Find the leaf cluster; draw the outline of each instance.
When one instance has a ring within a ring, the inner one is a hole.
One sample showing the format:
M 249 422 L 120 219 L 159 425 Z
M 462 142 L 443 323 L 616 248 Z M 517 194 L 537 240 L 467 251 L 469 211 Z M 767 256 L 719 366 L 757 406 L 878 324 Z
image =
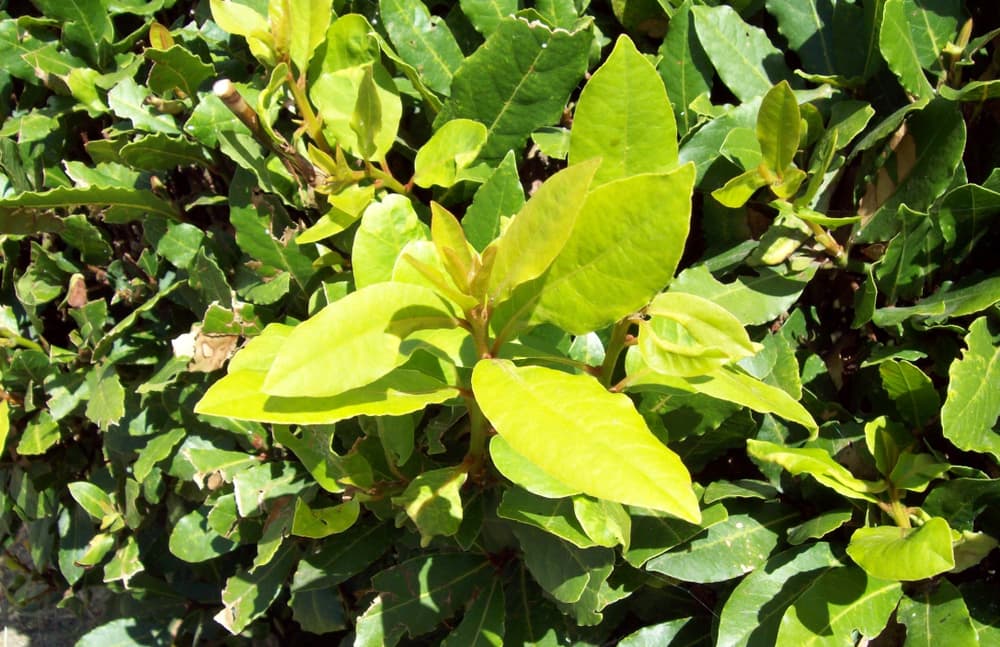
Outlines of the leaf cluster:
M 613 0 L 480 1 L 205 0 L 35 2 L 30 10 L 0 9 L 0 546 L 5 564 L 4 596 L 16 604 L 85 607 L 88 590 L 106 589 L 114 610 L 77 644 L 223 644 L 311 634 L 354 645 L 439 644 L 793 645 L 855 643 L 989 645 L 1000 640 L 993 590 L 1000 529 L 1000 266 L 992 246 L 1000 226 L 1000 155 L 987 144 L 1000 126 L 996 12 L 962 0 Z

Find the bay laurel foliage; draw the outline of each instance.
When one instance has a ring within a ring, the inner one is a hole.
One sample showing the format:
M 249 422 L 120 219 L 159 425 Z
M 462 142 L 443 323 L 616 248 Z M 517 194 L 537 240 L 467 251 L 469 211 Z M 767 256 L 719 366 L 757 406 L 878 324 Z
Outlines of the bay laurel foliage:
M 999 12 L 988 3 L 953 0 L 576 0 L 423 2 L 419 0 L 79 0 L 0 4 L 0 396 L 0 524 L 6 601 L 27 607 L 57 604 L 84 612 L 95 589 L 107 592 L 103 621 L 77 644 L 232 644 L 320 635 L 332 645 L 863 645 L 1000 645 L 996 571 L 1000 528 L 1000 262 L 1000 149 Z

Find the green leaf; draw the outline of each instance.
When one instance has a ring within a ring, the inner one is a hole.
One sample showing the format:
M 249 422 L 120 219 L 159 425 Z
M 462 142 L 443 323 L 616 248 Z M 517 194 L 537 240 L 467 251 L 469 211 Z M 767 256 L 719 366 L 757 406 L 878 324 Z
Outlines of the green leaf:
M 75 0 L 71 2 L 62 2 L 58 0 L 39 0 L 37 6 L 44 16 L 58 20 L 62 28 L 62 35 L 66 42 L 79 48 L 86 54 L 89 61 L 96 66 L 101 64 L 103 45 L 111 42 L 114 37 L 114 28 L 110 16 L 101 0 Z
M 926 512 L 932 516 L 945 518 L 953 529 L 960 531 L 971 531 L 978 516 L 989 507 L 1000 503 L 1000 480 L 994 480 L 975 478 L 956 478 L 937 484 L 927 496 L 921 507 Z
M 393 647 L 406 632 L 413 638 L 429 632 L 484 590 L 490 587 L 492 571 L 491 563 L 476 555 L 451 553 L 420 556 L 380 572 L 372 578 L 372 586 L 379 594 L 357 622 L 355 647 Z
M 901 600 L 897 612 L 898 621 L 906 626 L 906 646 L 911 647 L 931 647 L 945 643 L 959 647 L 978 647 L 980 642 L 965 602 L 959 590 L 947 580 L 941 579 L 933 589 L 925 589 L 905 595 Z
M 879 364 L 879 371 L 883 385 L 903 419 L 914 427 L 924 427 L 932 417 L 937 416 L 940 406 L 940 399 L 929 377 L 914 365 L 903 360 L 890 360 Z
M 277 355 L 263 383 L 263 390 L 271 395 L 293 398 L 334 396 L 370 384 L 403 363 L 407 359 L 398 352 L 401 340 L 412 331 L 426 328 L 453 327 L 456 322 L 447 304 L 429 289 L 395 283 L 379 283 L 363 288 L 327 306 L 316 315 L 294 329 Z M 330 367 L 343 367 L 352 366 L 352 371 L 329 371 Z
M 152 94 L 147 88 L 140 86 L 130 77 L 126 77 L 111 89 L 108 93 L 108 104 L 114 114 L 120 118 L 130 120 L 136 129 L 144 131 L 171 134 L 181 133 L 175 124 L 173 116 L 169 114 L 154 112 L 146 100 Z
M 29 456 L 34 455 L 42 455 L 62 439 L 59 423 L 53 419 L 49 411 L 43 411 L 36 420 L 27 425 L 16 447 L 16 452 L 21 455 Z
M 731 283 L 723 283 L 714 278 L 706 265 L 697 265 L 686 269 L 671 283 L 671 290 L 694 294 L 710 300 L 732 312 L 743 325 L 756 325 L 771 322 L 796 302 L 816 270 L 810 269 L 795 273 L 767 268 L 757 268 L 758 275 L 741 276 Z
M 906 136 L 886 153 L 891 152 L 862 200 L 860 213 L 866 216 L 855 237 L 862 242 L 884 241 L 892 237 L 898 229 L 895 218 L 898 207 L 904 204 L 914 211 L 925 211 L 951 186 L 966 144 L 966 131 L 964 119 L 957 104 L 936 98 L 908 117 L 906 124 Z
M 396 50 L 405 61 L 419 71 L 423 80 L 430 89 L 440 94 L 448 95 L 454 74 L 465 58 L 446 22 L 438 16 L 431 15 L 424 3 L 419 0 L 379 0 L 379 8 L 383 23 Z
M 413 240 L 429 240 L 429 229 L 419 219 L 409 199 L 399 194 L 386 195 L 380 202 L 374 202 L 365 210 L 355 237 L 351 255 L 356 285 L 361 288 L 377 283 L 388 281 L 392 278 L 392 272 L 398 258 L 404 247 Z
M 524 194 L 517 171 L 516 155 L 511 150 L 477 191 L 461 222 L 469 242 L 478 251 L 483 251 L 487 245 L 499 236 L 501 229 L 501 222 L 506 218 L 511 218 L 521 210 L 525 203 Z
M 591 376 L 571 375 L 541 367 L 517 367 L 507 360 L 484 360 L 476 364 L 472 379 L 473 389 L 485 415 L 513 449 L 556 479 L 595 497 L 662 510 L 697 524 L 700 514 L 687 471 L 676 455 L 653 436 L 627 396 L 609 393 Z
M 987 317 L 980 317 L 969 326 L 969 332 L 965 339 L 966 349 L 960 358 L 949 366 L 949 383 L 947 396 L 940 415 L 944 435 L 959 448 L 969 451 L 988 452 L 1000 458 L 1000 436 L 996 431 L 997 419 L 1000 414 L 1000 392 L 995 386 L 1000 380 L 1000 349 Z
M 593 579 L 599 583 L 605 580 L 613 568 L 614 552 L 605 548 L 579 549 L 556 537 L 532 527 L 518 524 L 511 527 L 524 553 L 524 563 L 538 584 L 560 602 L 571 604 L 580 601 Z
M 363 16 L 355 13 L 336 18 L 325 35 L 326 50 L 322 58 L 318 58 L 319 73 L 309 86 L 309 96 L 322 119 L 324 132 L 331 141 L 339 143 L 345 150 L 358 157 L 362 156 L 361 142 L 352 124 L 366 77 L 371 76 L 380 109 L 378 123 L 366 125 L 363 133 L 372 136 L 375 147 L 370 156 L 374 159 L 382 158 L 394 144 L 402 112 L 402 103 L 391 76 L 379 61 L 379 47 L 371 26 Z M 374 99 L 369 96 L 368 102 L 373 105 Z
M 572 31 L 561 29 L 552 30 L 539 21 L 531 21 L 518 17 L 503 20 L 482 46 L 466 59 L 455 73 L 449 98 L 434 122 L 439 125 L 456 118 L 467 118 L 479 121 L 487 126 L 488 138 L 480 157 L 487 161 L 499 161 L 509 150 L 520 151 L 529 134 L 542 127 L 559 123 L 568 97 L 584 75 L 592 37 L 590 29 L 586 27 Z
M 149 72 L 148 85 L 152 91 L 162 96 L 177 90 L 181 93 L 181 97 L 196 97 L 198 88 L 207 80 L 216 74 L 213 66 L 205 63 L 198 57 L 182 46 L 176 45 L 166 49 L 148 48 L 143 55 L 154 64 Z
M 414 162 L 414 183 L 425 188 L 435 185 L 448 188 L 459 181 L 461 172 L 475 160 L 486 141 L 487 131 L 483 124 L 469 119 L 454 119 L 443 124 L 417 152 Z
M 125 390 L 119 378 L 115 366 L 109 363 L 90 371 L 87 376 L 87 383 L 89 390 L 89 397 L 85 413 L 88 419 L 105 431 L 111 426 L 116 425 L 125 413 Z
M 239 543 L 218 533 L 208 521 L 209 508 L 206 504 L 179 518 L 170 529 L 168 544 L 171 554 L 182 560 L 192 563 L 204 562 L 230 552 L 236 548 Z
M 847 548 L 848 555 L 871 576 L 886 580 L 913 581 L 932 577 L 955 567 L 951 530 L 947 522 L 941 518 L 935 516 L 918 528 L 901 528 L 893 526 L 865 527 L 855 531 Z
M 588 535 L 575 515 L 573 500 L 567 498 L 555 499 L 536 496 L 518 487 L 510 487 L 504 491 L 502 499 L 497 509 L 497 516 L 535 527 L 581 548 L 588 548 L 597 545 Z
M 42 192 L 26 192 L 10 197 L 0 198 L 0 232 L 17 235 L 48 231 L 59 231 L 63 226 L 61 220 L 47 210 L 80 206 L 109 207 L 108 216 L 118 222 L 146 217 L 147 214 L 155 214 L 175 221 L 179 215 L 174 207 L 148 190 L 129 188 L 84 187 L 80 188 L 62 187 Z
M 754 168 L 732 178 L 725 185 L 711 192 L 712 197 L 724 206 L 735 209 L 743 206 L 753 195 L 759 189 L 767 185 L 767 179 L 761 175 L 758 170 Z
M 589 538 L 598 545 L 612 548 L 621 544 L 624 550 L 628 550 L 631 531 L 631 519 L 629 515 L 621 504 L 605 500 L 596 499 L 583 495 L 579 495 L 572 498 L 573 509 L 577 519 Z
M 214 163 L 204 147 L 186 138 L 174 137 L 159 133 L 139 138 L 121 148 L 119 152 L 121 159 L 130 166 L 137 169 L 155 171 L 170 167 L 183 167 L 194 165 L 209 167 Z
M 549 270 L 540 280 L 538 300 L 532 316 L 535 321 L 552 323 L 573 334 L 582 334 L 600 329 L 641 308 L 671 280 L 678 264 L 689 229 L 694 175 L 694 165 L 686 165 L 669 173 L 637 175 L 604 184 L 589 193 L 578 217 L 572 233 Z M 648 218 L 651 212 L 662 213 L 659 218 Z
M 572 488 L 558 481 L 536 465 L 515 451 L 503 436 L 497 435 L 491 439 L 489 447 L 490 457 L 495 468 L 504 476 L 517 485 L 532 493 L 545 498 L 559 499 L 581 493 L 578 489 Z
M 302 499 L 296 499 L 295 508 L 291 531 L 293 535 L 318 539 L 322 539 L 331 535 L 344 532 L 356 522 L 360 513 L 360 505 L 357 499 L 349 499 L 338 505 L 323 507 L 313 507 L 309 505 Z
M 758 568 L 741 580 L 726 601 L 719 619 L 717 647 L 769 647 L 774 646 L 782 616 L 787 608 L 823 574 L 844 565 L 833 553 L 829 544 L 821 542 L 804 547 L 791 549 L 771 557 L 763 568 Z
M 735 498 L 747 498 L 767 500 L 775 498 L 778 494 L 778 490 L 765 481 L 746 479 L 740 479 L 736 481 L 720 480 L 711 482 L 705 489 L 702 499 L 703 503 L 710 504 L 721 500 Z
M 284 544 L 273 559 L 265 565 L 250 571 L 240 571 L 227 579 L 222 595 L 223 607 L 213 618 L 233 635 L 241 633 L 252 621 L 263 615 L 278 596 L 298 557 L 298 550 L 293 544 Z
M 747 443 L 747 452 L 754 458 L 779 465 L 793 475 L 808 474 L 824 485 L 849 498 L 865 500 L 875 503 L 877 499 L 872 495 L 885 489 L 884 484 L 866 481 L 854 477 L 847 468 L 836 462 L 825 450 L 817 448 L 795 448 L 785 447 L 766 441 L 750 439 Z
M 783 390 L 765 383 L 733 367 L 725 366 L 709 373 L 687 378 L 676 378 L 657 373 L 645 365 L 639 352 L 630 350 L 626 359 L 626 365 L 629 376 L 629 388 L 640 390 L 651 385 L 660 385 L 683 391 L 695 392 L 742 405 L 762 413 L 773 413 L 803 426 L 815 435 L 818 427 L 811 415 L 802 405 Z
M 496 241 L 496 258 L 490 278 L 490 294 L 498 303 L 516 287 L 543 274 L 559 254 L 570 236 L 583 205 L 597 165 L 595 161 L 567 168 L 548 178 L 518 213 Z
M 631 523 L 631 531 L 628 546 L 623 551 L 623 556 L 628 563 L 637 568 L 641 567 L 649 560 L 701 534 L 705 529 L 722 522 L 728 518 L 728 513 L 721 503 L 708 506 L 702 510 L 702 518 L 699 524 L 693 524 L 650 509 L 634 507 L 630 509 Z
M 234 419 L 286 424 L 330 424 L 361 415 L 402 415 L 421 410 L 431 404 L 439 404 L 458 396 L 458 390 L 416 370 L 397 369 L 367 385 L 328 397 L 283 397 L 271 396 L 263 390 L 265 371 L 234 371 L 215 383 L 196 405 L 195 413 L 227 417 Z
M 875 268 L 879 291 L 884 294 L 887 303 L 894 304 L 900 299 L 914 299 L 925 293 L 925 285 L 931 282 L 931 275 L 940 268 L 944 241 L 937 219 L 923 213 L 913 211 L 905 205 L 900 205 L 896 215 L 900 231 L 890 242 L 882 259 Z
M 101 521 L 106 517 L 116 513 L 114 502 L 108 494 L 96 485 L 85 481 L 71 482 L 67 487 L 74 500 L 96 521 Z
M 755 171 L 762 161 L 761 148 L 754 129 L 738 127 L 730 131 L 722 144 L 721 153 L 731 161 L 747 171 Z M 758 178 L 760 174 L 755 174 Z
M 709 92 L 713 73 L 711 63 L 696 36 L 694 27 L 691 23 L 691 10 L 692 2 L 686 0 L 675 12 L 669 21 L 668 30 L 658 53 L 660 60 L 656 67 L 662 78 L 676 118 L 678 131 L 683 135 L 691 130 L 698 120 L 698 115 L 689 107 L 695 98 Z
M 660 556 L 654 558 L 646 563 L 644 568 L 686 581 L 704 583 L 719 582 L 747 574 L 765 564 L 770 554 L 778 544 L 788 523 L 799 515 L 796 511 L 774 504 L 763 504 L 747 508 L 747 512 L 731 513 L 727 519 L 708 528 L 706 532 Z
M 838 510 L 821 514 L 798 525 L 788 529 L 788 543 L 794 546 L 798 546 L 810 539 L 816 539 L 824 537 L 829 533 L 847 523 L 852 518 L 852 511 L 848 510 L 842 511 Z
M 710 7 L 697 5 L 691 7 L 697 33 L 701 44 L 722 80 L 743 103 L 768 93 L 774 83 L 793 78 L 783 59 L 782 53 L 776 49 L 762 29 L 747 24 L 734 9 L 728 6 Z
M 798 2 L 783 2 L 779 0 L 766 0 L 767 11 L 778 20 L 778 30 L 788 41 L 789 46 L 796 52 L 802 61 L 806 70 L 821 74 L 836 74 L 839 70 L 835 63 L 839 53 L 837 48 L 846 48 L 846 43 L 834 42 L 834 3 L 821 0 L 805 0 Z
M 706 374 L 723 365 L 754 355 L 763 347 L 751 341 L 746 331 L 737 319 L 725 309 L 701 297 L 681 292 L 668 292 L 657 295 L 645 310 L 650 320 L 640 322 L 639 347 L 648 366 L 655 371 L 671 376 L 690 377 Z
M 463 518 L 463 509 L 460 489 L 468 477 L 467 471 L 453 468 L 443 468 L 423 472 L 411 481 L 400 496 L 392 498 L 393 504 L 401 507 L 416 526 L 421 536 L 421 546 L 426 547 L 435 536 L 451 536 L 457 533 Z
M 779 647 L 826 646 L 843 645 L 846 637 L 857 631 L 866 638 L 871 639 L 881 633 L 902 595 L 901 584 L 872 578 L 859 569 L 850 566 L 828 570 L 819 576 L 812 584 L 787 610 L 782 618 L 775 645 Z
M 140 644 L 152 647 L 168 647 L 171 643 L 171 635 L 168 627 L 154 619 L 129 617 L 112 620 L 90 630 L 79 638 L 75 644 L 78 647 L 107 647 L 111 645 L 117 645 Z
M 0 401 L 0 453 L 4 452 L 6 442 L 10 429 L 9 405 L 6 400 Z
M 503 19 L 515 13 L 519 7 L 519 0 L 460 0 L 460 6 L 462 11 L 478 32 L 487 37 L 494 32 Z
M 594 187 L 611 181 L 643 173 L 655 173 L 668 170 L 677 165 L 677 130 L 673 112 L 662 81 L 653 66 L 636 48 L 630 39 L 624 35 L 619 37 L 611 54 L 591 77 L 582 91 L 575 110 L 570 142 L 569 161 L 570 165 L 595 158 L 601 158 L 601 164 L 594 176 Z
M 458 627 L 441 642 L 441 647 L 502 647 L 505 630 L 504 624 L 506 603 L 502 578 L 494 577 L 488 589 L 480 592 L 467 608 Z
M 1000 301 L 1000 277 L 991 277 L 966 287 L 949 290 L 941 290 L 910 307 L 887 307 L 876 310 L 871 319 L 875 325 L 885 328 L 899 324 L 908 319 L 924 318 L 930 323 L 942 322 L 948 319 L 977 313 L 986 309 Z
M 290 41 L 288 45 L 289 57 L 291 61 L 300 75 L 306 72 L 313 54 L 324 41 L 330 22 L 335 16 L 331 6 L 331 0 L 288 0 L 288 17 Z
M 123 586 L 127 588 L 132 577 L 145 570 L 145 567 L 139 559 L 139 546 L 134 536 L 129 535 L 125 541 L 124 545 L 118 548 L 111 560 L 104 567 L 104 583 L 110 582 L 121 581 Z
M 761 102 L 756 125 L 756 135 L 761 148 L 762 162 L 771 172 L 781 177 L 792 163 L 800 142 L 800 113 L 798 103 L 792 89 L 785 80 L 769 90 Z
M 356 151 L 363 159 L 368 160 L 377 152 L 377 146 L 376 139 L 382 127 L 382 116 L 381 103 L 374 77 L 374 64 L 363 67 L 364 71 L 359 84 L 357 97 L 349 126 L 356 136 L 357 146 Z

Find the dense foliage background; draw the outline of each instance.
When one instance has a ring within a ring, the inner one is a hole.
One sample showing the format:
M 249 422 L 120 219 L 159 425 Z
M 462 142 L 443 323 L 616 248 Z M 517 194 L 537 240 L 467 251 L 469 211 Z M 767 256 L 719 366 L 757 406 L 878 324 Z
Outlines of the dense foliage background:
M 111 592 L 106 621 L 79 644 L 241 644 L 250 638 L 379 644 L 782 645 L 1000 645 L 996 546 L 1000 537 L 1000 261 L 999 12 L 993 3 L 956 0 L 464 0 L 460 2 L 301 0 L 204 1 L 36 0 L 0 3 L 0 540 L 9 602 L 82 609 L 98 587 Z

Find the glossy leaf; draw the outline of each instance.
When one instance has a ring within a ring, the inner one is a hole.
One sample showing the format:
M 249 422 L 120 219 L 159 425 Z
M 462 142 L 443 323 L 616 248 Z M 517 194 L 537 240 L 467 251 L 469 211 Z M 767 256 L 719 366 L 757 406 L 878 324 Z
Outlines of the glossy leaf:
M 400 506 L 417 527 L 421 536 L 421 545 L 426 547 L 434 536 L 450 536 L 457 533 L 463 517 L 462 499 L 459 491 L 469 475 L 466 471 L 449 468 L 424 471 L 411 481 L 401 495 L 393 498 L 393 503 Z
M 897 409 L 904 420 L 916 427 L 924 426 L 933 416 L 937 415 L 940 408 L 940 400 L 929 377 L 914 365 L 904 360 L 890 360 L 879 365 L 879 371 L 884 388 L 896 404 Z
M 390 75 L 379 61 L 378 41 L 371 34 L 372 28 L 363 16 L 354 13 L 339 17 L 331 25 L 324 38 L 327 44 L 324 56 L 319 61 L 319 74 L 309 86 L 309 96 L 323 120 L 323 128 L 328 137 L 353 154 L 361 156 L 361 142 L 358 135 L 351 126 L 363 85 L 369 74 L 380 109 L 378 123 L 367 126 L 364 132 L 373 135 L 374 150 L 369 155 L 376 159 L 385 155 L 394 143 L 402 113 L 402 104 Z
M 991 277 L 968 286 L 945 291 L 941 290 L 910 307 L 888 307 L 876 309 L 872 317 L 872 322 L 882 328 L 896 325 L 911 318 L 923 318 L 933 322 L 940 322 L 950 318 L 963 316 L 980 312 L 1000 301 L 1000 277 Z
M 766 268 L 758 268 L 758 276 L 742 276 L 729 283 L 719 282 L 703 264 L 684 269 L 671 285 L 672 290 L 693 294 L 708 299 L 732 312 L 745 325 L 755 325 L 770 322 L 781 314 L 786 308 L 797 300 L 814 272 L 812 268 L 799 273 L 794 273 Z
M 593 377 L 567 374 L 540 367 L 517 367 L 505 360 L 486 360 L 478 362 L 473 373 L 473 389 L 485 415 L 514 450 L 560 481 L 598 498 L 662 510 L 693 522 L 700 520 L 700 512 L 690 484 L 690 477 L 678 458 L 652 435 L 625 395 L 608 393 Z
M 947 397 L 941 412 L 941 421 L 944 435 L 961 449 L 973 451 L 987 452 L 1000 457 L 1000 436 L 996 431 L 997 419 L 1000 414 L 1000 394 L 995 386 L 1000 378 L 1000 350 L 987 317 L 980 317 L 969 326 L 969 332 L 965 339 L 967 347 L 961 358 L 953 362 L 949 369 L 949 383 Z
M 430 89 L 440 94 L 448 95 L 454 73 L 465 59 L 446 22 L 439 17 L 431 15 L 424 3 L 419 0 L 380 0 L 379 5 L 382 20 L 396 50 L 403 59 L 420 71 L 422 79 Z
M 330 0 L 288 0 L 288 6 L 289 41 L 288 45 L 289 57 L 299 74 L 303 74 L 307 69 L 313 54 L 323 42 L 331 20 L 335 17 Z
M 397 369 L 367 385 L 329 397 L 287 397 L 271 396 L 262 389 L 266 373 L 259 371 L 235 371 L 215 383 L 194 408 L 196 413 L 263 422 L 287 424 L 330 424 L 360 415 L 402 415 L 421 410 L 431 404 L 438 404 L 458 396 L 458 391 L 434 378 L 414 370 Z
M 856 631 L 869 640 L 881 633 L 902 595 L 900 584 L 870 577 L 855 567 L 847 566 L 829 570 L 819 576 L 805 592 L 801 594 L 787 610 L 781 621 L 775 645 L 782 647 L 799 647 L 805 645 L 842 645 L 845 637 Z
M 709 7 L 697 5 L 691 8 L 699 40 L 723 82 L 741 101 L 746 102 L 767 93 L 773 84 L 792 77 L 779 50 L 775 48 L 764 31 L 746 23 L 734 9 L 728 6 Z
M 277 555 L 266 565 L 251 571 L 241 571 L 228 578 L 222 594 L 223 609 L 215 615 L 214 619 L 231 633 L 237 635 L 255 619 L 265 613 L 278 596 L 286 577 L 290 574 L 298 555 L 294 546 L 287 544 L 280 548 Z
M 529 526 L 515 525 L 512 529 L 519 542 L 524 553 L 525 565 L 539 585 L 560 602 L 571 604 L 579 601 L 592 581 L 600 582 L 606 579 L 612 570 L 614 559 L 614 551 L 604 548 L 579 549 L 556 537 Z
M 928 578 L 949 570 L 955 566 L 951 530 L 946 521 L 940 518 L 932 518 L 914 530 L 890 526 L 858 528 L 852 536 L 846 553 L 871 576 L 887 580 L 913 581 Z
M 493 578 L 489 587 L 480 593 L 467 608 L 459 625 L 441 643 L 442 647 L 502 647 L 505 633 L 505 609 L 506 603 L 503 584 L 501 578 Z
M 462 11 L 476 29 L 484 36 L 488 37 L 497 27 L 503 19 L 515 13 L 519 7 L 519 0 L 459 0 Z
M 490 563 L 476 555 L 451 553 L 420 556 L 380 572 L 372 578 L 373 588 L 380 593 L 357 621 L 356 647 L 393 647 L 406 632 L 413 638 L 429 632 L 467 603 L 479 592 L 489 587 L 491 572 Z
M 793 475 L 808 474 L 824 485 L 849 498 L 865 500 L 872 502 L 878 501 L 871 495 L 882 490 L 885 486 L 875 483 L 861 480 L 853 476 L 847 468 L 834 461 L 825 450 L 816 448 L 799 448 L 783 447 L 770 442 L 751 439 L 747 441 L 747 452 L 756 459 L 780 465 Z
M 535 527 L 581 548 L 588 548 L 597 545 L 588 535 L 575 515 L 573 502 L 570 498 L 552 499 L 538 497 L 518 487 L 511 487 L 505 491 L 496 512 L 499 517 Z
M 582 208 L 597 165 L 596 161 L 565 169 L 550 177 L 535 193 L 514 218 L 496 241 L 496 258 L 490 278 L 490 294 L 499 301 L 508 295 L 514 288 L 543 274 L 559 254 L 570 236 Z
M 581 493 L 581 491 L 563 484 L 514 450 L 503 436 L 497 435 L 491 439 L 489 447 L 490 456 L 494 466 L 503 475 L 517 485 L 534 494 L 546 498 L 559 499 Z
M 455 321 L 446 304 L 430 290 L 394 283 L 379 283 L 355 292 L 328 306 L 314 317 L 296 327 L 287 338 L 285 346 L 280 350 L 267 374 L 262 387 L 267 394 L 285 397 L 329 397 L 370 384 L 406 361 L 399 353 L 399 345 L 403 337 L 417 329 L 455 326 Z M 351 366 L 355 370 L 330 372 L 330 367 Z
M 696 36 L 694 27 L 691 21 L 691 2 L 685 1 L 675 12 L 670 20 L 667 33 L 658 53 L 661 58 L 657 68 L 662 78 L 676 118 L 678 131 L 683 134 L 689 131 L 697 122 L 697 115 L 689 107 L 696 97 L 709 92 L 713 71 L 709 59 Z
M 355 234 L 351 256 L 356 286 L 362 288 L 377 283 L 388 281 L 392 278 L 393 269 L 402 250 L 411 240 L 429 240 L 429 228 L 419 220 L 410 200 L 398 194 L 386 195 L 382 200 L 369 205 L 362 216 L 360 225 Z
M 170 532 L 168 545 L 171 554 L 184 561 L 194 563 L 210 560 L 234 550 L 237 546 L 237 542 L 218 533 L 211 525 L 208 520 L 209 510 L 208 506 L 202 506 L 181 517 L 173 526 Z
M 966 140 L 966 127 L 956 104 L 937 99 L 910 115 L 906 123 L 906 134 L 887 153 L 891 153 L 861 201 L 861 214 L 865 216 L 857 237 L 864 242 L 887 240 L 896 233 L 897 227 L 892 221 L 898 207 L 903 204 L 916 211 L 925 210 L 948 189 L 960 161 Z
M 713 504 L 702 509 L 702 518 L 700 524 L 693 524 L 650 509 L 632 507 L 630 511 L 631 521 L 631 532 L 628 545 L 623 551 L 623 556 L 628 563 L 637 568 L 641 567 L 649 560 L 701 534 L 705 529 L 722 522 L 728 518 L 728 514 L 723 504 Z
M 806 0 L 791 3 L 778 0 L 766 0 L 767 11 L 777 19 L 779 32 L 785 36 L 791 48 L 796 51 L 807 71 L 823 74 L 837 74 L 838 68 L 835 62 L 839 53 L 837 45 L 844 49 L 844 44 L 834 42 L 834 21 L 835 3 L 824 0 Z
M 932 591 L 926 589 L 904 596 L 900 601 L 897 616 L 900 622 L 906 626 L 906 644 L 913 647 L 931 647 L 946 642 L 957 647 L 976 647 L 981 644 L 969 614 L 965 601 L 957 588 L 947 580 L 942 579 Z
M 668 375 L 690 377 L 705 374 L 721 366 L 752 355 L 761 349 L 760 345 L 751 342 L 744 328 L 736 318 L 723 308 L 706 299 L 681 292 L 667 292 L 656 296 L 645 311 L 652 319 L 640 323 L 639 347 L 648 366 L 655 371 Z
M 841 560 L 832 552 L 830 544 L 820 542 L 804 547 L 791 549 L 771 557 L 764 567 L 755 570 L 739 582 L 726 602 L 719 619 L 717 647 L 770 647 L 775 644 L 781 619 L 787 608 L 813 584 L 814 580 L 833 569 L 843 566 Z
M 591 191 L 587 197 L 572 233 L 548 272 L 540 280 L 538 300 L 532 316 L 535 321 L 552 323 L 575 335 L 598 330 L 639 309 L 671 280 L 680 258 L 689 227 L 694 176 L 694 166 L 687 165 L 669 173 L 638 175 L 605 184 Z M 663 215 L 654 219 L 647 216 L 657 210 Z M 530 301 L 520 307 L 527 310 L 531 307 Z
M 518 213 L 525 204 L 524 193 L 517 172 L 516 157 L 513 152 L 509 152 L 498 166 L 477 191 L 461 222 L 462 226 L 466 233 L 468 240 L 477 251 L 481 251 L 500 234 L 502 221 Z
M 788 529 L 788 543 L 795 546 L 803 544 L 810 539 L 819 539 L 847 523 L 852 517 L 851 510 L 827 512 Z
M 800 113 L 798 103 L 790 87 L 787 82 L 781 82 L 767 92 L 761 102 L 756 125 L 756 135 L 761 149 L 762 163 L 776 175 L 781 176 L 792 163 L 800 142 Z
M 450 187 L 460 179 L 460 173 L 475 160 L 486 141 L 487 131 L 483 124 L 469 119 L 455 119 L 442 125 L 417 152 L 414 162 L 414 173 L 413 180 L 418 186 L 427 187 L 434 185 L 445 187 Z
M 762 413 L 773 413 L 803 426 L 814 434 L 818 428 L 816 422 L 805 408 L 783 390 L 765 383 L 735 368 L 725 366 L 709 373 L 686 378 L 667 376 L 654 371 L 646 365 L 638 351 L 629 350 L 626 361 L 630 388 L 640 389 L 660 385 L 688 392 L 696 392 L 722 400 L 739 404 Z
M 645 568 L 682 580 L 702 583 L 719 582 L 746 574 L 764 565 L 773 549 L 778 545 L 784 530 L 797 515 L 794 511 L 775 504 L 765 504 L 747 508 L 747 512 L 734 512 L 725 520 L 708 528 L 706 532 L 660 556 L 654 558 L 646 563 Z
M 294 535 L 319 539 L 335 534 L 343 532 L 352 526 L 358 519 L 360 511 L 360 505 L 356 499 L 350 499 L 338 505 L 323 507 L 315 507 L 308 505 L 303 499 L 298 499 L 295 503 L 295 508 L 291 531 Z
M 601 163 L 594 177 L 594 187 L 611 181 L 639 174 L 666 171 L 677 165 L 677 131 L 673 112 L 662 81 L 651 63 L 641 54 L 627 36 L 621 36 L 610 55 L 588 81 L 577 102 L 570 139 L 569 164 L 600 157 Z
M 540 127 L 558 123 L 567 99 L 585 73 L 591 36 L 588 29 L 568 30 L 552 30 L 539 21 L 530 21 L 520 18 L 510 18 L 502 21 L 484 44 L 465 60 L 455 73 L 450 96 L 434 122 L 439 125 L 456 118 L 476 119 L 487 126 L 488 138 L 481 155 L 484 160 L 501 160 L 509 150 L 520 151 L 528 136 Z

